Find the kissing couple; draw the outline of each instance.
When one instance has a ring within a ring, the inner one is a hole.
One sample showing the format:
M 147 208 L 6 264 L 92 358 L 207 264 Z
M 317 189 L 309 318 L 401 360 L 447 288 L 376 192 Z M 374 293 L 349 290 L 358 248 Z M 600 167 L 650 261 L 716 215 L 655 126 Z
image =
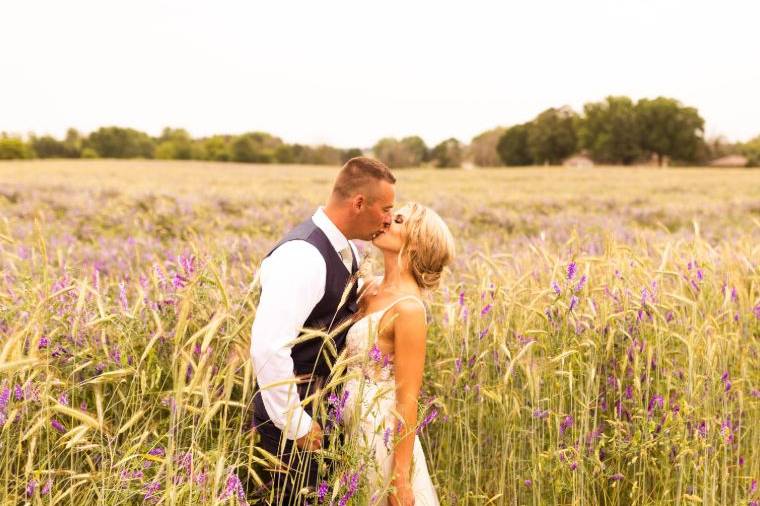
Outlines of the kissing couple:
M 422 295 L 437 287 L 442 271 L 454 258 L 454 240 L 444 221 L 432 210 L 414 202 L 394 211 L 396 179 L 385 164 L 367 157 L 351 158 L 338 173 L 326 205 L 285 235 L 263 259 L 258 273 L 261 291 L 251 333 L 251 355 L 258 388 L 253 397 L 253 427 L 260 437 L 258 447 L 279 461 L 267 469 L 266 500 L 275 505 L 308 504 L 329 504 L 336 493 L 342 505 L 352 497 L 355 504 L 433 506 L 439 503 L 417 433 L 419 396 L 423 377 L 428 319 Z M 360 270 L 360 255 L 352 239 L 371 241 L 384 260 L 384 276 L 365 279 Z M 354 469 L 350 479 L 324 481 L 336 470 Z M 350 458 L 343 455 L 362 455 L 360 461 Z

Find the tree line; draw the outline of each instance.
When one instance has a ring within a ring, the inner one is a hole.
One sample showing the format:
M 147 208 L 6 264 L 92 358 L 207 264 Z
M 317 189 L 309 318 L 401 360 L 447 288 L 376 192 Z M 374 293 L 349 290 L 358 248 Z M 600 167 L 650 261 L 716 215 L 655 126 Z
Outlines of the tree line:
M 581 114 L 566 106 L 547 109 L 528 122 L 508 127 L 499 127 L 479 134 L 467 145 L 453 137 L 429 148 L 419 136 L 380 139 L 371 149 L 372 155 L 394 168 L 432 166 L 441 168 L 460 167 L 464 163 L 486 166 L 558 165 L 572 155 L 581 153 L 597 163 L 627 165 L 653 161 L 659 164 L 703 164 L 713 159 L 730 154 L 742 154 L 751 166 L 760 166 L 760 135 L 747 143 L 730 143 L 722 139 L 705 140 L 703 119 L 695 108 L 685 106 L 675 99 L 663 97 L 634 101 L 624 96 L 610 96 L 601 101 L 585 103 Z M 158 138 L 131 128 L 111 126 L 99 128 L 87 136 L 71 128 L 61 140 L 49 135 L 37 136 L 33 134 L 24 139 L 0 133 L 0 159 L 61 158 L 132 158 L 223 161 L 253 163 L 340 165 L 350 158 L 366 153 L 360 148 L 342 149 L 326 145 L 313 146 L 285 143 L 282 139 L 265 132 L 250 132 L 237 135 L 217 135 L 193 139 L 185 129 L 165 128 Z

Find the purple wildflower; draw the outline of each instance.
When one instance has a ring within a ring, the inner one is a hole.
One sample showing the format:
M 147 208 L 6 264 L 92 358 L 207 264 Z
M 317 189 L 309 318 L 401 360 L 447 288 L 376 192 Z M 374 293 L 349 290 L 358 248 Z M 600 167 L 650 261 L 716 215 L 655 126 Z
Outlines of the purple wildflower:
M 658 408 L 662 409 L 664 404 L 664 400 L 662 396 L 658 394 L 655 394 L 650 400 L 648 406 L 648 412 L 651 414 L 655 407 L 660 407 Z
M 572 311 L 577 307 L 579 300 L 577 296 L 573 295 L 570 301 L 569 310 Z
M 327 482 L 326 481 L 322 481 L 319 485 L 317 493 L 318 495 L 318 502 L 321 503 L 323 502 L 329 490 L 329 486 Z
M 68 395 L 64 392 L 59 397 L 58 402 L 64 406 L 69 406 L 69 399 Z
M 328 417 L 331 422 L 335 424 L 340 424 L 343 419 L 343 412 L 350 392 L 346 389 L 342 394 L 340 398 L 334 393 L 331 393 L 328 398 L 328 403 L 331 407 L 328 414 Z
M 40 492 L 41 496 L 43 496 L 47 495 L 50 491 L 52 487 L 52 479 L 49 478 L 45 483 L 41 489 Z
M 119 282 L 119 298 L 121 307 L 123 311 L 126 311 L 128 307 L 128 302 L 126 294 L 126 283 L 122 281 L 123 282 Z
M 484 307 L 483 308 L 480 313 L 481 317 L 486 316 L 491 310 L 493 305 L 489 303 Z
M 154 502 L 158 500 L 157 494 L 161 488 L 161 483 L 158 481 L 154 481 L 146 485 L 145 489 L 144 500 Z
M 162 457 L 165 456 L 165 450 L 161 447 L 157 447 L 152 449 L 147 452 L 149 455 Z
M 759 321 L 760 319 L 760 303 L 753 308 L 754 317 L 755 316 Z
M 379 363 L 382 359 L 383 355 L 376 343 L 372 347 L 369 351 L 369 357 L 372 361 L 377 362 Z
M 33 479 L 30 479 L 28 483 L 26 489 L 26 495 L 31 498 L 34 494 L 38 485 L 37 480 Z
M 460 307 L 463 307 L 465 302 L 465 292 L 463 291 L 459 293 L 459 295 L 458 302 Z
M 750 392 L 751 397 L 760 398 L 760 390 L 758 389 L 752 389 Z
M 750 494 L 754 494 L 757 490 L 758 486 L 757 479 L 753 479 L 750 486 L 749 492 Z
M 49 344 L 49 340 L 47 337 L 43 336 L 39 339 L 38 345 L 38 349 L 41 350 L 47 348 Z
M 574 422 L 573 416 L 567 415 L 562 421 L 560 424 L 560 436 L 564 435 L 567 430 L 571 427 L 573 426 Z
M 549 410 L 542 410 L 538 408 L 533 411 L 533 416 L 534 418 L 543 419 L 547 418 L 549 414 Z
M 225 490 L 222 493 L 219 498 L 222 502 L 233 496 L 237 498 L 239 504 L 247 506 L 248 504 L 243 486 L 239 478 L 236 473 L 230 471 L 227 478 Z
M 355 473 L 354 473 L 349 476 L 345 474 L 341 479 L 341 483 L 347 486 L 347 490 L 345 494 L 339 499 L 338 504 L 340 506 L 345 506 L 358 490 L 361 473 L 361 470 Z
M 556 295 L 559 296 L 561 295 L 561 289 L 559 285 L 556 281 L 552 281 L 551 286 Z
M 708 430 L 706 422 L 703 420 L 699 424 L 697 429 L 698 433 L 702 438 L 706 438 L 707 436 Z
M 575 287 L 575 292 L 577 292 L 581 291 L 584 287 L 587 281 L 587 277 L 584 273 L 584 275 L 582 275 L 579 281 Z
M 425 427 L 434 421 L 438 414 L 438 410 L 436 408 L 432 408 L 429 413 L 417 429 L 417 434 L 420 434 Z
M 15 384 L 14 387 L 14 391 L 15 401 L 19 401 L 23 399 L 23 392 L 22 388 L 20 384 Z
M 567 279 L 571 281 L 574 277 L 577 271 L 577 267 L 575 262 L 570 262 L 567 267 Z
M 732 384 L 729 378 L 729 374 L 726 370 L 721 377 L 721 381 L 723 382 L 724 386 L 724 392 L 728 392 L 731 388 Z
M 52 419 L 51 420 L 51 424 L 52 428 L 61 433 L 67 432 L 65 428 L 61 422 L 54 418 Z
M 624 478 L 623 474 L 619 473 L 617 473 L 613 475 L 609 478 L 613 481 L 619 481 L 623 479 Z
M 7 419 L 7 408 L 10 396 L 10 389 L 6 384 L 0 392 L 0 428 L 4 425 Z
M 193 274 L 195 270 L 194 264 L 196 259 L 195 256 L 191 256 L 179 255 L 179 262 L 184 270 L 185 274 L 189 276 Z
M 531 488 L 532 484 L 532 480 L 530 479 L 526 479 L 525 481 L 524 479 L 524 484 L 527 488 Z

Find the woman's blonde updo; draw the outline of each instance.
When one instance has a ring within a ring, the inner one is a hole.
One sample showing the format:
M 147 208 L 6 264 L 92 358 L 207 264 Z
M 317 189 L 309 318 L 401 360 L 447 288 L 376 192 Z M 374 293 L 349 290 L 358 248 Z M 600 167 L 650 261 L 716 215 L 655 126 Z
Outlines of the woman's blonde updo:
M 410 212 L 403 222 L 404 230 L 404 239 L 402 247 L 399 253 L 399 262 L 402 268 L 407 269 L 413 276 L 418 286 L 424 290 L 434 289 L 438 286 L 443 268 L 450 264 L 454 257 L 455 251 L 454 239 L 446 224 L 436 212 L 429 208 L 417 203 L 411 203 L 406 206 Z

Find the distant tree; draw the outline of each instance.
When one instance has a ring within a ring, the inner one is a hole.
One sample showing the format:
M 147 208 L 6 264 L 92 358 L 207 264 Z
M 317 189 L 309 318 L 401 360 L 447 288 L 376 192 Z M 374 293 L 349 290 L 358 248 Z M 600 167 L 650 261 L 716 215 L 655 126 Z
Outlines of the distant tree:
M 68 128 L 64 141 L 65 158 L 79 158 L 81 155 L 83 143 L 82 135 L 74 128 Z
M 748 161 L 747 165 L 751 167 L 760 167 L 760 135 L 751 140 L 741 145 L 741 151 L 743 155 L 747 157 Z
M 581 147 L 587 148 L 592 156 L 597 162 L 630 164 L 636 161 L 641 154 L 640 145 L 640 137 L 635 106 L 629 97 L 622 96 L 609 96 L 603 101 L 584 104 L 584 117 L 580 123 L 579 136 Z
M 358 148 L 349 148 L 341 151 L 341 164 L 345 164 L 349 160 L 356 157 L 362 156 L 363 154 L 362 150 Z
M 155 157 L 161 159 L 177 159 L 186 160 L 194 158 L 193 153 L 193 140 L 187 131 L 183 129 L 172 129 L 166 126 L 158 139 L 158 143 L 155 150 Z
M 454 138 L 449 138 L 433 148 L 430 155 L 431 160 L 436 168 L 451 168 L 460 167 L 463 159 L 464 150 L 460 142 Z
M 373 148 L 374 156 L 392 168 L 413 167 L 420 166 L 422 162 L 428 160 L 428 150 L 426 145 L 420 137 L 416 136 L 411 136 L 398 140 L 390 137 L 380 139 Z
M 28 159 L 34 157 L 34 153 L 30 145 L 26 143 L 20 138 L 9 136 L 3 133 L 0 137 L 0 160 L 21 159 Z
M 42 158 L 64 158 L 66 155 L 66 148 L 64 142 L 60 141 L 49 135 L 39 137 L 32 136 L 30 139 L 30 144 L 37 157 Z
M 283 144 L 281 139 L 264 132 L 250 132 L 235 137 L 231 145 L 232 160 L 237 162 L 260 163 L 271 163 L 275 161 L 275 154 L 278 147 Z
M 468 158 L 476 165 L 482 167 L 492 167 L 504 165 L 497 148 L 500 140 L 507 128 L 502 127 L 498 127 L 493 129 L 483 132 L 472 139 L 468 149 Z
M 401 139 L 400 143 L 405 159 L 405 165 L 409 167 L 418 167 L 424 162 L 429 160 L 430 153 L 426 144 L 422 138 L 418 136 L 409 136 Z
M 341 165 L 342 153 L 339 149 L 326 145 L 320 145 L 313 148 L 312 153 L 312 160 L 308 163 L 319 165 Z
M 576 130 L 578 119 L 577 114 L 567 106 L 559 109 L 551 108 L 538 115 L 530 124 L 528 131 L 527 144 L 533 163 L 558 165 L 566 158 L 577 151 L 577 137 Z
M 153 141 L 147 134 L 130 128 L 112 127 L 102 127 L 90 134 L 86 141 L 86 147 L 92 148 L 101 158 L 153 158 L 154 154 L 154 145 Z
M 682 106 L 677 100 L 671 98 L 659 97 L 655 99 L 640 99 L 636 105 L 636 110 L 640 139 L 641 149 L 647 153 L 657 155 L 658 165 L 662 166 L 665 157 L 680 161 L 693 162 L 698 158 L 700 144 L 703 140 L 704 122 L 695 108 Z
M 203 139 L 199 141 L 203 147 L 204 159 L 214 161 L 228 161 L 232 159 L 229 136 L 216 135 L 211 137 Z
M 497 145 L 497 151 L 504 165 L 511 166 L 524 166 L 532 164 L 533 160 L 528 148 L 528 137 L 529 123 L 512 126 L 507 129 L 500 138 Z

